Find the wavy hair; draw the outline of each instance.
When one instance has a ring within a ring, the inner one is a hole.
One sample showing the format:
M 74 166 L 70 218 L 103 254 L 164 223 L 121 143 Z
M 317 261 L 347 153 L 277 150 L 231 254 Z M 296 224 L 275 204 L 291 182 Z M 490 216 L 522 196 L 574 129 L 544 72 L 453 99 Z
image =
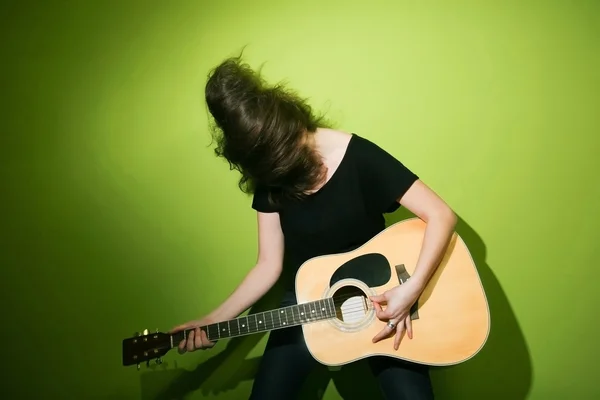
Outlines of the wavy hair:
M 283 198 L 301 199 L 324 178 L 324 170 L 320 157 L 309 145 L 307 138 L 320 127 L 329 126 L 323 116 L 316 116 L 306 100 L 282 84 L 269 85 L 261 76 L 259 71 L 254 71 L 240 56 L 227 59 L 210 71 L 205 88 L 205 98 L 208 109 L 212 117 L 212 135 L 216 143 L 215 154 L 227 160 L 231 169 L 241 172 L 239 187 L 244 193 L 254 193 L 259 186 L 263 186 L 269 190 L 269 198 L 274 204 Z

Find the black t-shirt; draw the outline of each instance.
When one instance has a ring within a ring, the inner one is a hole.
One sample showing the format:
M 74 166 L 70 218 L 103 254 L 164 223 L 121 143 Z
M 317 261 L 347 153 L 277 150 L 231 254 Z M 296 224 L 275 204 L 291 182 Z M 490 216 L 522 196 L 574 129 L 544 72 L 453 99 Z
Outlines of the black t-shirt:
M 313 257 L 349 251 L 359 247 L 385 228 L 384 213 L 392 212 L 399 208 L 397 201 L 419 177 L 397 159 L 369 140 L 353 134 L 343 158 L 337 169 L 327 182 L 316 192 L 301 201 L 288 201 L 273 207 L 268 200 L 268 194 L 265 188 L 260 187 L 255 191 L 252 207 L 261 213 L 279 212 L 281 225 L 285 240 L 285 273 L 282 277 L 284 287 L 289 294 L 293 294 L 294 286 L 294 275 L 303 262 Z

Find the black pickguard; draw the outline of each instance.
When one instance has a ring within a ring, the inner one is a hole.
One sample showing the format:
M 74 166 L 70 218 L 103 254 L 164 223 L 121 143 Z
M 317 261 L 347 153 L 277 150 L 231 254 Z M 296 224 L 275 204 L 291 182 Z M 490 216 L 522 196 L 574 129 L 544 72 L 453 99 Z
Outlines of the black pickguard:
M 390 265 L 386 257 L 381 254 L 375 253 L 371 253 L 362 255 L 348 261 L 344 264 L 340 266 L 332 276 L 330 280 L 330 287 L 341 280 L 350 278 L 358 280 L 370 287 L 375 287 L 385 285 L 391 278 L 391 272 Z
M 339 281 L 345 279 L 355 279 L 360 281 L 372 288 L 384 285 L 390 281 L 392 270 L 389 262 L 384 255 L 377 253 L 370 253 L 361 255 L 346 262 L 337 269 L 330 279 L 330 287 Z M 402 264 L 395 267 L 394 269 L 400 282 L 404 283 L 410 276 Z M 418 302 L 416 302 L 411 309 L 411 319 L 418 319 Z

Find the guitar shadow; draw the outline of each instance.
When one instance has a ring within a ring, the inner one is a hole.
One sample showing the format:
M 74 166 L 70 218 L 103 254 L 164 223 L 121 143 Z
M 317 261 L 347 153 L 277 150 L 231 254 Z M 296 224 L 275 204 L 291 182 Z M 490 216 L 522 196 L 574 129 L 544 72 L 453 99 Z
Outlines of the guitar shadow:
M 460 216 L 457 231 L 469 249 L 479 272 L 487 297 L 492 318 L 491 331 L 486 345 L 474 358 L 459 365 L 448 367 L 433 368 L 431 374 L 437 399 L 468 399 L 493 397 L 519 400 L 527 397 L 532 381 L 532 365 L 525 339 L 506 296 L 486 260 L 486 248 L 481 238 Z M 172 369 L 167 362 L 141 373 L 142 400 L 165 400 L 182 399 L 194 392 L 200 392 L 203 396 L 216 395 L 236 389 L 246 391 L 250 388 L 239 389 L 240 384 L 253 380 L 261 358 L 257 357 L 248 359 L 248 356 L 264 337 L 266 332 L 227 340 L 225 348 L 190 371 L 176 366 L 176 360 Z M 365 359 L 343 367 L 337 371 L 331 371 L 323 366 L 317 367 L 308 378 L 298 398 L 310 400 L 321 400 L 332 383 L 340 397 L 347 400 L 382 399 L 378 385 Z M 276 285 L 268 294 L 251 309 L 250 313 L 261 312 L 276 306 L 280 288 Z M 387 225 L 415 216 L 403 208 L 386 216 Z M 206 356 L 199 352 L 201 358 Z
M 486 260 L 486 246 L 481 238 L 470 225 L 459 216 L 456 230 L 467 246 L 477 267 L 488 301 L 491 317 L 491 330 L 485 346 L 474 358 L 456 366 L 432 368 L 431 374 L 437 396 L 441 398 L 464 399 L 486 398 L 491 395 L 495 398 L 504 398 L 514 400 L 526 399 L 532 385 L 532 362 L 525 338 L 505 293 Z M 404 208 L 400 208 L 397 212 L 389 215 L 385 222 L 392 224 L 415 216 Z
M 141 400 L 166 400 L 183 399 L 192 393 L 199 391 L 204 396 L 218 394 L 236 389 L 242 382 L 252 380 L 258 367 L 261 357 L 247 359 L 248 355 L 267 334 L 263 332 L 251 335 L 224 340 L 225 349 L 218 351 L 219 343 L 207 353 L 216 355 L 202 361 L 192 370 L 178 367 L 176 350 L 171 351 L 176 354 L 167 356 L 173 361 L 165 362 L 161 365 L 154 365 L 142 372 L 140 380 L 141 388 Z M 250 309 L 248 313 L 255 313 L 265 311 L 273 307 L 275 303 L 274 298 L 281 292 L 281 288 L 277 285 Z M 203 358 L 208 354 L 199 351 L 186 354 L 182 357 L 196 357 Z
M 183 399 L 193 393 L 198 392 L 204 396 L 215 395 L 234 390 L 244 381 L 251 381 L 254 377 L 257 368 L 260 361 L 260 357 L 239 360 L 255 346 L 263 335 L 258 334 L 249 339 L 231 339 L 226 349 L 200 364 L 194 369 L 190 371 L 185 369 L 176 367 L 176 361 L 174 369 L 160 369 L 150 372 L 144 372 L 140 380 L 141 386 L 141 400 L 168 400 Z

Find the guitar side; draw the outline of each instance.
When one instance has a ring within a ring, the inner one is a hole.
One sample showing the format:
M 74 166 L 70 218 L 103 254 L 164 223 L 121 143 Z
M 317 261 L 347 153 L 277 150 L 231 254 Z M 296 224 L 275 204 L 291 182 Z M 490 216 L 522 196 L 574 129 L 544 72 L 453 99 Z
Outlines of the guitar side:
M 407 277 L 414 273 L 425 231 L 426 224 L 416 217 L 392 225 L 357 249 L 346 253 L 317 257 L 307 261 L 301 266 L 296 276 L 296 292 L 298 303 L 308 302 L 327 297 L 340 298 L 337 318 L 303 325 L 304 336 L 309 350 L 315 359 L 325 365 L 338 366 L 371 356 L 382 355 L 428 365 L 440 366 L 461 363 L 476 355 L 486 343 L 490 329 L 490 317 L 488 303 L 475 265 L 467 247 L 458 234 L 454 233 L 443 260 L 418 300 L 412 313 L 413 340 L 404 335 L 398 351 L 393 349 L 393 336 L 372 344 L 372 338 L 386 325 L 376 317 L 368 296 L 381 293 L 398 285 Z

